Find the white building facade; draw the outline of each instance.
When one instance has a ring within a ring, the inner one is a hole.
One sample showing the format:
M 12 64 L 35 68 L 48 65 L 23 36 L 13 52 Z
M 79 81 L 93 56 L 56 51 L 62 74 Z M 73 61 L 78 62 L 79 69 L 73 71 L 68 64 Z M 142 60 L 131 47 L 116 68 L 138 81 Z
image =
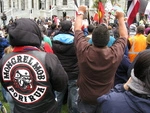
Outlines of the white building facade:
M 16 17 L 19 18 L 23 17 L 28 18 L 33 18 L 38 17 L 36 18 L 43 17 L 50 17 L 50 19 L 53 15 L 57 15 L 59 18 L 63 18 L 63 14 L 67 14 L 65 15 L 71 18 L 74 18 L 76 13 L 76 7 L 74 3 L 74 0 L 0 0 L 0 14 L 1 16 L 2 12 L 5 12 L 8 18 L 7 21 L 8 22 L 10 18 L 14 18 L 15 19 Z M 94 16 L 94 14 L 96 11 L 97 10 L 93 8 L 93 1 L 95 0 L 77 0 L 78 6 L 81 5 L 85 5 L 89 7 L 89 14 L 90 16 Z M 120 4 L 122 8 L 125 8 L 127 2 L 124 0 L 119 0 L 119 4 Z M 2 22 L 0 18 L 0 20 L 0 25 Z
M 53 15 L 58 15 L 59 17 L 63 16 L 63 12 L 66 12 L 66 15 L 69 16 L 74 16 L 75 14 L 75 7 L 74 0 L 0 0 L 0 12 L 2 13 L 3 11 L 7 13 L 7 14 L 11 14 L 11 16 L 16 16 L 16 14 L 17 12 L 22 11 L 27 12 L 29 17 L 30 13 L 36 16 L 45 16 L 49 17 Z M 94 9 L 92 8 L 93 2 L 93 0 L 77 0 L 78 5 L 85 5 L 89 6 L 89 8 L 93 11 Z M 26 17 L 27 15 L 23 15 Z

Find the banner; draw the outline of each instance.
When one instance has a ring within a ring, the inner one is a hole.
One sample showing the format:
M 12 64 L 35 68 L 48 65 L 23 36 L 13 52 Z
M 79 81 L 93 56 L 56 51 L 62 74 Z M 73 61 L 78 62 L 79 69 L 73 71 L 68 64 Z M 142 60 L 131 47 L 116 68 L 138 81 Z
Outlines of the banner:
M 138 0 L 128 0 L 128 9 L 127 13 L 128 21 L 127 20 L 129 27 L 134 21 L 135 18 L 136 20 L 136 15 L 139 10 L 140 5 L 140 1 Z
M 99 0 L 98 5 L 98 15 L 99 23 L 103 22 L 102 21 L 102 19 L 105 13 L 104 7 L 101 1 L 102 0 Z

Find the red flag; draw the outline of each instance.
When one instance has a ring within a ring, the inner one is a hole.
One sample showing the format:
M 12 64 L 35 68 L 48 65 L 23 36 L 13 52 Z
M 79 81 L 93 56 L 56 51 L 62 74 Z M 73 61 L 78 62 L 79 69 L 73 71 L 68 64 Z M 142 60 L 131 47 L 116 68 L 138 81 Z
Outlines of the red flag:
M 99 20 L 98 13 L 95 13 L 93 19 L 94 21 L 99 22 Z
M 128 25 L 130 26 L 133 22 L 136 17 L 136 15 L 139 9 L 140 5 L 140 4 L 139 0 L 128 0 L 128 2 L 131 2 L 127 12 L 128 20 Z
M 101 1 L 99 0 L 98 5 L 98 11 L 99 23 L 103 22 L 102 21 L 102 19 L 105 13 L 104 7 Z

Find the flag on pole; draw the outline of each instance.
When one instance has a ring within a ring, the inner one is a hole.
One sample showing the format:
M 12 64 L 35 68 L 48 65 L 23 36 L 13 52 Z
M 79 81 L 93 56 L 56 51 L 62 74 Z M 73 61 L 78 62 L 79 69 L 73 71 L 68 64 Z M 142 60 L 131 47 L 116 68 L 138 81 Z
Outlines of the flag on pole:
M 78 5 L 76 0 L 74 0 L 74 2 L 77 8 L 78 8 Z
M 96 11 L 93 18 L 94 21 L 99 22 L 98 13 Z
M 88 9 L 88 15 L 87 13 L 88 19 L 88 23 L 90 26 L 90 19 L 91 21 L 90 16 L 90 12 Z M 89 9 L 89 5 L 88 8 Z
M 102 21 L 102 19 L 105 13 L 104 7 L 101 1 L 102 0 L 99 0 L 98 5 L 98 19 L 100 24 Z
M 150 3 L 149 1 L 144 12 L 145 14 L 150 15 Z
M 148 4 L 148 1 L 146 0 L 139 0 L 140 2 L 139 13 L 145 14 L 144 13 Z
M 75 15 L 75 19 L 77 14 L 78 9 L 78 5 L 77 0 L 74 0 L 75 8 L 75 12 L 76 10 Z
M 77 12 L 78 6 L 77 0 L 74 0 L 75 5 L 75 9 Z
M 128 22 L 127 20 L 129 27 L 133 22 L 135 18 L 136 20 L 136 15 L 139 10 L 140 5 L 140 1 L 138 0 L 128 0 L 128 8 L 127 12 Z

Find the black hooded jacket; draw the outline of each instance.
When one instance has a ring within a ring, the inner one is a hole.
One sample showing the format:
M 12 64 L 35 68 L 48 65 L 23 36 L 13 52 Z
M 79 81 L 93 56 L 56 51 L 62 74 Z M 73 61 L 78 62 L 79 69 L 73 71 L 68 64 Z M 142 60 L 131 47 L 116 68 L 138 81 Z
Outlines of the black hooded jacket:
M 65 33 L 60 33 L 55 36 L 53 38 L 52 45 L 53 43 L 52 49 L 53 47 L 53 52 L 56 54 L 65 70 L 67 72 L 69 80 L 74 80 L 78 78 L 79 69 L 78 68 L 78 64 L 77 64 L 78 62 L 75 50 L 74 43 L 74 36 L 73 34 Z
M 57 103 L 55 99 L 55 96 L 54 91 L 63 91 L 64 89 L 67 85 L 68 81 L 68 77 L 57 56 L 53 54 L 49 53 L 46 53 L 38 49 L 37 47 L 39 47 L 41 43 L 41 35 L 40 30 L 34 21 L 33 21 L 29 19 L 19 19 L 21 20 L 16 20 L 16 21 L 8 30 L 8 32 L 10 36 L 10 44 L 13 45 L 13 51 L 2 58 L 0 62 L 0 80 L 3 86 L 11 95 L 13 99 L 14 103 L 14 113 L 58 113 L 57 107 Z

